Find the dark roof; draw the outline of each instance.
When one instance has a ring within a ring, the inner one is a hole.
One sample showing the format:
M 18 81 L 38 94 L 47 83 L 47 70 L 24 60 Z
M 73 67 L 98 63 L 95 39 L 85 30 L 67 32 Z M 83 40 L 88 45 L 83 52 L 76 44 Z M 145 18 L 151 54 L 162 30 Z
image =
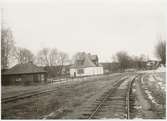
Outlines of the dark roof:
M 3 73 L 5 75 L 9 75 L 24 74 L 39 73 L 45 73 L 46 71 L 44 69 L 37 66 L 32 63 L 26 63 L 24 64 L 18 64 L 13 67 L 12 68 L 8 70 Z
M 155 60 L 149 60 L 146 62 L 159 62 L 161 61 Z
M 98 56 L 96 55 L 92 55 L 88 54 L 89 58 L 92 60 L 97 60 L 98 58 Z
M 96 65 L 91 61 L 97 59 L 97 55 L 90 56 L 92 55 L 88 54 L 85 53 L 83 57 L 81 57 L 85 59 L 81 60 L 75 60 L 78 61 L 82 61 L 82 63 L 78 63 L 76 62 L 70 67 L 73 68 L 83 68 L 90 67 L 94 67 L 103 66 L 101 65 Z

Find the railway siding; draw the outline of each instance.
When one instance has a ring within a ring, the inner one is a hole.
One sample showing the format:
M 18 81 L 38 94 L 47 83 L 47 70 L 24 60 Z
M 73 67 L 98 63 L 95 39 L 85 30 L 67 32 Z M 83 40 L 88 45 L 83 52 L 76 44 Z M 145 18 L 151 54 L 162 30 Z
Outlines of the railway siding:
M 120 119 L 129 118 L 129 112 L 128 114 L 129 110 L 129 99 L 127 99 L 127 97 L 129 98 L 129 92 L 130 94 L 132 80 L 134 80 L 135 76 L 134 76 L 127 78 L 122 81 L 120 81 L 121 83 L 117 82 L 119 83 L 111 93 L 109 90 L 109 95 L 107 97 L 104 102 L 103 101 L 100 107 L 98 111 L 97 109 L 96 112 L 91 116 L 88 118 L 96 118 L 94 119 L 103 118 L 118 118 Z
M 126 76 L 122 78 L 119 80 L 115 81 L 115 82 L 110 88 L 108 91 L 104 92 L 104 94 L 92 104 L 91 104 L 90 108 L 89 106 L 87 107 L 85 106 L 82 112 L 78 118 L 81 119 L 96 119 L 113 118 L 119 118 L 123 119 L 128 117 L 127 114 L 127 104 L 130 104 L 125 102 L 128 101 L 126 97 L 127 97 L 127 91 L 129 91 L 129 89 L 127 89 L 132 87 L 130 86 L 129 85 L 136 76 L 132 75 L 134 76 Z
M 86 102 L 90 103 L 90 100 L 95 99 L 100 96 L 103 92 L 104 91 L 117 80 L 125 76 L 125 74 L 121 74 L 119 75 L 98 77 L 85 80 L 87 79 L 81 80 L 81 79 L 72 83 L 72 82 L 67 83 L 60 85 L 54 89 L 59 89 L 56 91 L 38 95 L 27 98 L 14 101 L 7 103 L 2 103 L 2 118 L 11 119 L 27 119 L 31 118 L 36 119 L 47 118 L 58 119 L 62 118 L 67 115 L 68 115 Z

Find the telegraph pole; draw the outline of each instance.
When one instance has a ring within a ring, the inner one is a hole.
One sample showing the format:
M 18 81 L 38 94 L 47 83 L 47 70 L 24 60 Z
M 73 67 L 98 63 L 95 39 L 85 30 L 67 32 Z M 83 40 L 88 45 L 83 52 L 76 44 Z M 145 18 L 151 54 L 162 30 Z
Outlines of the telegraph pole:
M 1 33 L 2 31 L 5 27 L 4 24 L 5 24 L 4 21 L 4 8 L 1 8 Z
M 4 23 L 3 16 L 3 8 L 1 8 L 1 31 L 3 27 L 3 21 Z

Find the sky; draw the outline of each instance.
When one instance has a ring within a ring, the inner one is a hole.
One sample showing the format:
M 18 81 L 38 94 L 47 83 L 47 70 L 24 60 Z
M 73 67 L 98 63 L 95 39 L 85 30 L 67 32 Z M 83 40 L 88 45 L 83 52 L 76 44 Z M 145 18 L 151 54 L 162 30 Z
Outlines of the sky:
M 31 50 L 35 55 L 42 48 L 47 47 L 52 48 L 56 48 L 69 54 L 70 57 L 76 53 L 82 51 L 98 55 L 101 62 L 107 62 L 112 61 L 112 56 L 116 54 L 117 52 L 122 50 L 126 51 L 131 55 L 139 55 L 144 54 L 152 59 L 156 59 L 155 56 L 155 47 L 157 43 L 160 38 L 166 40 L 166 29 L 167 25 L 165 22 L 167 18 L 165 11 L 167 4 L 164 0 L 95 0 L 47 0 L 49 1 L 41 0 L 31 0 L 22 2 L 18 0 L 13 2 L 9 0 L 3 0 L 1 6 L 3 9 L 1 22 L 3 21 L 4 25 L 9 27 L 12 29 L 15 42 L 16 42 L 16 46 L 23 47 Z

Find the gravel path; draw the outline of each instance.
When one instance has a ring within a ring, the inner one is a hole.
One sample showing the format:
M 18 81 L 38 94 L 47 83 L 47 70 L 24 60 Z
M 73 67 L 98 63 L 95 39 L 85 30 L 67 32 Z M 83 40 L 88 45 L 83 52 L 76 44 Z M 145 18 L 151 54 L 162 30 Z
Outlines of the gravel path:
M 136 100 L 135 98 L 134 106 L 134 110 L 132 118 L 152 119 L 165 119 L 166 115 L 165 116 L 166 108 L 165 104 L 166 100 L 166 95 L 163 93 L 165 93 L 164 88 L 162 89 L 163 88 L 165 83 L 161 85 L 158 85 L 159 81 L 154 78 L 154 76 L 159 75 L 160 75 L 164 76 L 164 72 L 163 74 L 155 73 L 148 73 L 146 74 L 142 74 L 135 82 L 135 88 L 134 93 Z
M 154 114 L 152 110 L 151 112 L 151 105 L 145 97 L 144 94 L 143 89 L 141 87 L 141 83 L 139 81 L 141 80 L 137 80 L 136 82 L 135 80 L 136 92 L 137 98 L 142 109 L 142 112 L 144 116 L 143 118 L 150 119 L 154 118 L 155 114 Z

